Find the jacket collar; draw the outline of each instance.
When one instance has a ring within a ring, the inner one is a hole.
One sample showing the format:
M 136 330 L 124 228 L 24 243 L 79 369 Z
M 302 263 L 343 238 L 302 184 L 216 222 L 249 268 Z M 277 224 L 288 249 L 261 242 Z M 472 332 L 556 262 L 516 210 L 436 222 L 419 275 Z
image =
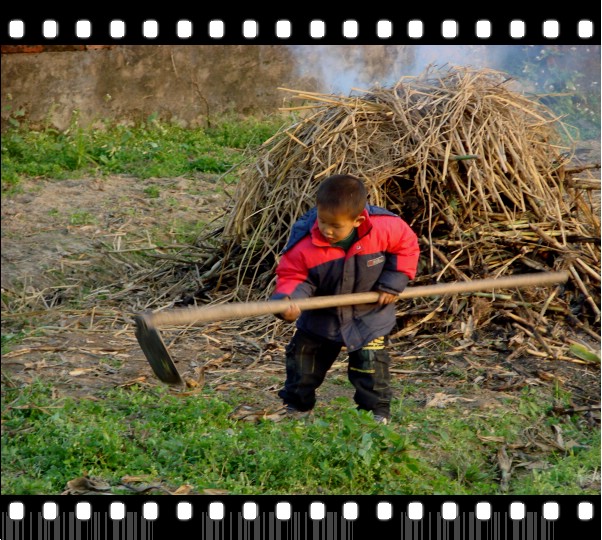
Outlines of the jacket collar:
M 300 217 L 293 225 L 289 239 L 286 245 L 280 253 L 283 254 L 289 250 L 305 236 L 311 234 L 313 240 L 318 241 L 317 245 L 330 245 L 322 235 L 317 227 L 317 208 L 313 207 Z M 388 215 L 392 216 L 396 215 L 382 207 L 367 204 L 362 213 L 366 218 L 362 224 L 358 229 L 358 237 L 361 238 L 367 234 L 372 227 L 370 216 L 375 215 Z

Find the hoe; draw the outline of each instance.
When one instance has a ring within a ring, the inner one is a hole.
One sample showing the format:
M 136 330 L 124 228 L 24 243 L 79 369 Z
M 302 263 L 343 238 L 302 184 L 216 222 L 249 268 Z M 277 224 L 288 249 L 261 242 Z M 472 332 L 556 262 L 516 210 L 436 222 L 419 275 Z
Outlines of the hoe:
M 135 315 L 135 334 L 139 344 L 156 376 L 164 383 L 172 385 L 184 384 L 159 332 L 159 328 L 167 326 L 193 325 L 221 320 L 253 317 L 262 315 L 283 313 L 291 304 L 290 299 L 258 302 L 244 302 L 180 309 L 158 312 L 145 312 Z M 538 287 L 565 282 L 568 278 L 568 272 L 543 272 L 461 282 L 443 283 L 432 285 L 408 287 L 399 295 L 398 299 L 435 296 L 513 288 Z M 375 303 L 379 296 L 377 292 L 365 292 L 359 293 L 313 297 L 294 301 L 301 311 L 364 304 Z

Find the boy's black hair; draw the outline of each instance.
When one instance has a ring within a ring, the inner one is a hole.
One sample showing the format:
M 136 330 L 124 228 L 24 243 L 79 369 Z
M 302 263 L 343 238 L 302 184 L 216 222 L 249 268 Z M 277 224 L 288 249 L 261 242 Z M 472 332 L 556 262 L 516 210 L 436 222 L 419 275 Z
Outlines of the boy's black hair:
M 318 188 L 316 198 L 317 205 L 326 209 L 346 212 L 351 218 L 355 218 L 361 214 L 364 209 L 367 202 L 367 191 L 362 181 L 358 178 L 354 176 L 346 174 L 331 175 L 321 183 Z

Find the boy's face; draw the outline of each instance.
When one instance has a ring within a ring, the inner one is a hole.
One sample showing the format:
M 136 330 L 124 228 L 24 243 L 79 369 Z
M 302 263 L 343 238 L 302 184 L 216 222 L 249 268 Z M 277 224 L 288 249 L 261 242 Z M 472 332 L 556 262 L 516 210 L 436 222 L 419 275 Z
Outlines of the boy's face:
M 336 243 L 346 238 L 352 233 L 353 229 L 359 227 L 366 217 L 362 216 L 351 217 L 347 212 L 334 209 L 327 209 L 317 206 L 317 218 L 319 230 L 326 239 L 332 244 Z

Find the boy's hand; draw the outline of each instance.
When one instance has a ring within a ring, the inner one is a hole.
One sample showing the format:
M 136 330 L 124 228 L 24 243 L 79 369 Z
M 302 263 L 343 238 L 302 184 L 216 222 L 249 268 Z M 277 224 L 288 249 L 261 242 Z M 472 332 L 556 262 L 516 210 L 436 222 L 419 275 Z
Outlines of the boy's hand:
M 394 302 L 398 299 L 398 295 L 380 291 L 379 294 L 378 304 L 383 305 L 390 304 Z
M 281 316 L 285 321 L 289 322 L 293 322 L 300 316 L 301 312 L 300 308 L 295 304 L 291 303 L 290 307 L 285 311 L 281 314 Z

